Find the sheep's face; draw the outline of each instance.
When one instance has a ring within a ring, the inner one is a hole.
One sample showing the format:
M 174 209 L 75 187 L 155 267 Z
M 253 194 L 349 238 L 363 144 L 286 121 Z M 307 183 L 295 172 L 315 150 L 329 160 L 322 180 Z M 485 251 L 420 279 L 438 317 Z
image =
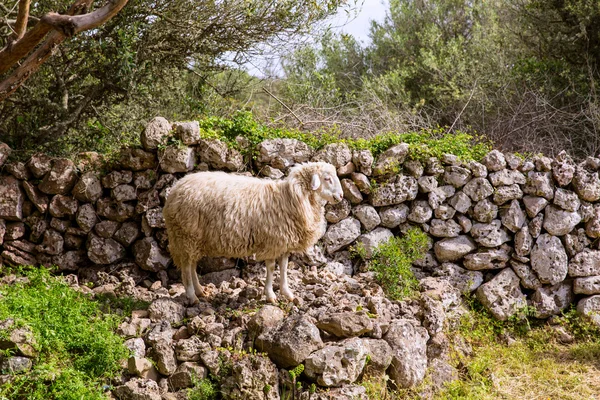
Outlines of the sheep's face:
M 339 203 L 343 198 L 343 193 L 341 183 L 337 176 L 336 170 L 333 165 L 328 164 L 312 175 L 311 184 L 311 189 L 319 194 L 319 196 L 328 202 L 334 204 Z

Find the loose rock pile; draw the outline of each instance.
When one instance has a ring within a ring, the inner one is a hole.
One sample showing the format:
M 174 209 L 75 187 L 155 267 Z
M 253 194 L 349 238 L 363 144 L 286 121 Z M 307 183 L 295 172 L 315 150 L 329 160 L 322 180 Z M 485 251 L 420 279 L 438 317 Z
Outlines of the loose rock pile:
M 362 375 L 368 357 L 368 368 L 387 372 L 403 388 L 422 381 L 427 365 L 435 365 L 428 348 L 437 343 L 449 305 L 425 296 L 413 306 L 389 302 L 347 251 L 350 245 L 362 243 L 369 258 L 377 245 L 417 224 L 431 237 L 431 249 L 414 265 L 414 271 L 428 290 L 443 290 L 443 296 L 473 292 L 495 317 L 503 321 L 529 305 L 539 319 L 554 316 L 576 301 L 579 311 L 596 319 L 600 308 L 600 229 L 600 159 L 590 157 L 577 166 L 565 152 L 552 159 L 540 155 L 528 160 L 493 150 L 480 162 L 463 162 L 453 155 L 419 161 L 408 159 L 409 145 L 397 144 L 375 159 L 369 150 L 352 150 L 344 143 L 331 144 L 316 152 L 296 139 L 272 139 L 259 143 L 251 160 L 216 139 L 203 139 L 197 122 L 171 123 L 159 117 L 151 121 L 141 135 L 142 148 L 123 148 L 118 161 L 101 173 L 97 155 L 89 153 L 76 162 L 37 154 L 26 163 L 6 161 L 11 149 L 0 143 L 0 264 L 56 265 L 64 273 L 75 272 L 80 281 L 94 282 L 94 291 L 136 296 L 153 302 L 148 315 L 136 315 L 122 330 L 137 353 L 129 363 L 129 371 L 140 378 L 116 389 L 115 396 L 141 391 L 168 393 L 189 386 L 190 375 L 216 374 L 224 358 L 237 360 L 223 384 L 232 378 L 231 398 L 262 392 L 267 381 L 272 389 L 267 396 L 278 396 L 286 378 L 276 369 L 305 364 L 304 376 L 325 387 L 342 387 L 354 394 L 362 390 L 350 385 Z M 346 199 L 326 209 L 327 232 L 311 253 L 296 256 L 292 282 L 300 294 L 298 303 L 285 312 L 276 307 L 260 308 L 262 264 L 208 258 L 201 263 L 203 284 L 212 284 L 213 301 L 188 309 L 180 302 L 177 272 L 171 267 L 162 207 L 172 185 L 188 171 L 219 170 L 281 179 L 291 165 L 312 160 L 328 161 L 337 167 Z M 251 347 L 267 353 L 268 357 L 238 354 Z M 227 318 L 224 307 L 243 315 Z M 166 145 L 172 135 L 182 144 Z M 241 310 L 256 310 L 252 318 Z M 247 141 L 240 137 L 237 143 L 247 147 Z

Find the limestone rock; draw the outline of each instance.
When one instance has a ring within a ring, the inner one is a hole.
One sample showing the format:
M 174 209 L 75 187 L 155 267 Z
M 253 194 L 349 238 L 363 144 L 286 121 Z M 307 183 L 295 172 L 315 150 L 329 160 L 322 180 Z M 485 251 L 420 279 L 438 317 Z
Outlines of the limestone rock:
M 504 321 L 516 313 L 527 305 L 525 296 L 520 289 L 520 281 L 518 276 L 510 268 L 506 268 L 488 282 L 480 286 L 476 291 L 476 295 L 479 300 L 497 319 Z
M 413 201 L 410 212 L 408 215 L 408 220 L 420 224 L 426 223 L 431 219 L 433 215 L 433 211 L 427 202 L 421 200 Z
M 259 336 L 256 341 L 256 347 L 261 351 L 267 352 L 269 356 L 279 367 L 284 368 L 294 367 L 303 362 L 311 353 L 322 348 L 323 344 L 318 329 L 310 318 L 304 315 L 295 314 L 288 317 L 276 328 Z
M 362 245 L 365 251 L 365 258 L 371 258 L 375 250 L 378 246 L 387 242 L 393 237 L 393 233 L 389 230 L 385 228 L 379 227 L 370 232 L 366 234 L 360 235 L 356 241 L 358 244 Z
M 83 174 L 79 179 L 75 185 L 72 192 L 74 197 L 78 200 L 84 202 L 94 202 L 98 200 L 102 195 L 102 186 L 99 178 L 96 172 L 91 171 Z
M 573 284 L 573 292 L 576 294 L 584 294 L 589 295 L 600 294 L 600 276 L 591 276 L 587 277 L 582 277 L 574 279 Z
M 36 178 L 41 178 L 49 172 L 52 166 L 52 158 L 45 154 L 41 153 L 37 153 L 32 156 L 27 163 L 27 166 L 34 176 Z
M 581 221 L 581 217 L 579 213 L 575 212 L 566 211 L 553 205 L 550 205 L 545 208 L 545 216 L 543 226 L 549 234 L 556 236 L 562 236 L 567 234 L 573 230 L 577 224 Z
M 535 293 L 531 297 L 531 304 L 536 310 L 536 317 L 544 319 L 554 315 L 557 315 L 571 304 L 574 299 L 574 295 L 570 283 L 563 282 L 552 286 L 538 288 Z
M 369 177 L 372 173 L 372 166 L 374 158 L 370 150 L 366 149 L 364 150 L 356 150 L 353 152 L 352 161 L 353 163 L 360 172 Z
M 52 199 L 49 205 L 49 210 L 50 214 L 54 217 L 60 218 L 72 216 L 76 213 L 78 208 L 78 204 L 77 200 L 71 197 L 60 195 L 55 195 Z
M 477 249 L 477 247 L 474 241 L 469 236 L 461 235 L 455 238 L 449 238 L 438 241 L 434 244 L 434 249 L 436 257 L 440 262 L 451 261 L 456 261 L 462 259 L 467 254 Z
M 163 117 L 155 117 L 147 124 L 145 128 L 140 137 L 142 145 L 146 151 L 151 151 L 157 149 L 159 145 L 164 143 L 172 128 L 171 124 Z
M 490 223 L 497 217 L 498 213 L 498 206 L 487 199 L 485 199 L 476 203 L 473 209 L 472 213 L 472 217 L 477 221 L 483 223 Z
M 327 204 L 325 207 L 325 218 L 329 223 L 333 224 L 337 223 L 346 218 L 350 215 L 351 209 L 350 202 L 346 199 L 342 199 L 342 201 L 336 204 Z
M 368 352 L 361 339 L 357 338 L 353 338 L 329 345 L 313 353 L 306 359 L 304 373 L 310 378 L 317 381 L 320 386 L 331 387 L 336 387 L 351 383 L 357 380 L 364 367 Z
M 483 273 L 479 271 L 470 271 L 459 266 L 459 265 L 447 262 L 442 264 L 435 272 L 436 276 L 444 277 L 452 286 L 456 288 L 462 293 L 470 293 L 477 289 L 483 282 Z
M 379 214 L 381 222 L 381 226 L 392 229 L 403 223 L 407 221 L 409 210 L 408 206 L 404 204 L 400 204 L 400 205 L 388 207 L 380 209 Z
M 125 383 L 124 385 L 118 386 L 114 389 L 113 393 L 119 400 L 162 400 L 158 384 L 154 380 L 138 378 L 133 378 Z
M 464 214 L 469 210 L 472 204 L 471 200 L 466 194 L 461 191 L 459 191 L 452 197 L 447 202 L 457 211 Z
M 112 239 L 105 239 L 95 235 L 96 234 L 90 234 L 86 245 L 88 258 L 94 263 L 104 265 L 111 264 L 121 260 L 125 257 L 125 250 L 121 244 Z
M 404 161 L 409 149 L 409 145 L 405 143 L 400 143 L 400 144 L 393 146 L 387 150 L 382 153 L 378 158 L 376 162 L 373 166 L 373 176 L 379 176 L 384 175 L 392 173 L 399 168 Z
M 168 173 L 184 172 L 191 171 L 194 167 L 195 161 L 195 154 L 193 148 L 187 147 L 167 146 L 166 148 L 159 150 L 159 156 L 160 166 L 162 170 Z
M 466 255 L 464 259 L 464 264 L 465 268 L 475 271 L 485 270 L 500 269 L 505 268 L 507 263 L 510 258 L 507 248 L 500 248 L 498 249 L 490 249 Z
M 516 254 L 523 257 L 529 255 L 531 248 L 533 244 L 533 238 L 529 233 L 529 229 L 526 225 L 522 229 L 515 234 L 515 242 L 514 246 Z
M 552 174 L 549 172 L 539 172 L 529 171 L 527 177 L 527 182 L 523 188 L 523 192 L 530 195 L 543 197 L 548 200 L 552 200 L 554 195 L 554 187 L 552 179 Z
M 600 295 L 596 295 L 584 298 L 579 301 L 577 305 L 577 309 L 578 313 L 587 317 L 597 326 L 600 326 Z
M 23 210 L 24 196 L 19 184 L 18 180 L 11 176 L 0 176 L 0 219 L 11 221 L 20 221 L 23 217 Z
M 536 289 L 541 288 L 542 284 L 539 280 L 536 275 L 528 264 L 522 263 L 514 259 L 511 259 L 510 263 L 514 271 L 519 277 L 521 281 L 521 285 L 525 288 L 530 289 Z
M 511 231 L 516 232 L 520 230 L 525 223 L 526 219 L 525 214 L 521 208 L 519 203 L 517 200 L 513 200 L 511 203 L 509 208 L 503 210 L 501 214 L 501 219 L 502 225 Z
M 461 230 L 461 226 L 453 220 L 450 219 L 448 220 L 432 219 L 430 225 L 430 229 L 429 234 L 436 237 L 456 237 L 460 234 Z
M 181 140 L 184 145 L 188 146 L 196 144 L 200 141 L 200 130 L 198 121 L 191 121 L 187 122 L 174 122 L 173 126 L 175 130 L 175 136 Z
M 371 195 L 371 205 L 377 207 L 393 205 L 399 204 L 408 201 L 414 200 L 417 196 L 418 190 L 417 180 L 413 177 L 402 175 L 398 175 L 385 183 L 373 189 Z
M 482 162 L 486 167 L 488 171 L 500 171 L 506 167 L 506 161 L 504 155 L 500 151 L 496 150 L 491 150 L 482 160 Z
M 596 276 L 600 275 L 600 251 L 586 248 L 572 258 L 568 266 L 568 272 L 569 276 L 574 277 Z
M 420 176 L 417 181 L 419 190 L 422 193 L 428 193 L 432 191 L 436 188 L 438 187 L 438 182 L 436 178 L 437 177 L 431 176 Z
M 370 231 L 377 227 L 381 222 L 379 215 L 375 209 L 375 208 L 367 204 L 363 204 L 353 208 L 352 212 L 354 217 L 355 217 L 360 221 L 362 225 L 365 230 Z
M 363 201 L 363 197 L 360 191 L 356 185 L 352 180 L 348 179 L 342 179 L 341 184 L 343 192 L 345 198 L 350 201 L 351 204 L 359 204 Z
M 352 160 L 352 154 L 347 144 L 343 143 L 332 143 L 325 146 L 320 150 L 313 156 L 312 161 L 320 161 L 329 163 L 333 165 L 337 168 L 341 168 L 347 164 Z
M 568 268 L 568 261 L 566 252 L 559 238 L 547 234 L 543 234 L 538 237 L 534 246 L 531 252 L 531 264 L 539 279 L 542 283 L 547 284 L 554 285 L 564 280 L 567 274 Z
M 482 246 L 487 247 L 497 247 L 510 240 L 509 236 L 503 228 L 502 228 L 500 220 L 494 220 L 488 224 L 482 224 L 480 223 L 474 224 L 471 230 L 471 235 L 476 242 Z
M 148 169 L 155 169 L 157 165 L 157 161 L 155 153 L 145 151 L 141 149 L 133 148 L 128 148 L 122 150 L 120 157 L 120 163 L 123 169 L 134 171 L 140 171 Z
M 307 144 L 296 139 L 272 139 L 261 142 L 257 147 L 258 153 L 256 162 L 260 167 L 268 164 L 277 169 L 285 170 L 294 164 L 303 163 L 309 161 L 312 155 L 312 151 Z
M 600 180 L 598 176 L 598 172 L 589 172 L 583 168 L 578 167 L 576 171 L 572 182 L 574 190 L 583 201 L 594 202 L 600 200 Z
M 574 212 L 578 211 L 581 203 L 576 193 L 561 188 L 557 188 L 555 192 L 555 196 L 553 201 L 555 205 L 561 208 L 566 211 Z
M 341 338 L 345 338 L 364 335 L 370 333 L 373 329 L 373 325 L 370 317 L 364 312 L 354 312 L 350 311 L 348 312 L 328 313 L 320 316 L 316 325 L 320 329 L 328 333 Z
M 405 388 L 413 387 L 419 384 L 424 378 L 427 367 L 427 359 L 426 352 L 429 336 L 426 329 L 416 324 L 413 320 L 403 319 L 399 319 L 391 322 L 388 330 L 384 338 L 392 348 L 392 362 L 388 370 L 388 374 L 398 387 Z
M 136 264 L 141 268 L 153 272 L 166 269 L 170 261 L 170 258 L 166 252 L 159 247 L 157 242 L 151 237 L 146 237 L 136 242 L 133 246 L 133 252 Z
M 159 298 L 151 303 L 148 309 L 150 319 L 154 322 L 166 321 L 172 324 L 180 324 L 183 320 L 185 316 L 185 307 L 179 303 L 169 298 Z
M 489 174 L 488 178 L 494 187 L 503 186 L 508 186 L 516 184 L 522 185 L 526 183 L 526 177 L 520 171 L 514 170 L 502 169 L 502 170 Z
M 456 166 L 450 166 L 446 167 L 444 177 L 444 182 L 455 187 L 455 188 L 459 188 L 463 186 L 470 180 L 471 176 L 471 172 L 467 169 L 462 167 Z
M 513 184 L 513 185 L 497 187 L 494 193 L 493 200 L 495 204 L 501 205 L 507 202 L 507 201 L 521 199 L 523 196 L 523 192 L 518 184 Z
M 537 215 L 544 209 L 549 202 L 545 198 L 536 196 L 523 196 L 523 202 L 525 206 L 527 214 L 530 218 L 534 218 Z
M 323 242 L 326 248 L 327 253 L 331 254 L 354 242 L 360 235 L 360 223 L 356 218 L 349 217 L 333 225 L 329 226 L 323 238 Z
M 494 190 L 488 180 L 484 178 L 474 178 L 466 184 L 463 188 L 463 192 L 469 196 L 472 200 L 476 202 L 480 201 L 493 194 Z

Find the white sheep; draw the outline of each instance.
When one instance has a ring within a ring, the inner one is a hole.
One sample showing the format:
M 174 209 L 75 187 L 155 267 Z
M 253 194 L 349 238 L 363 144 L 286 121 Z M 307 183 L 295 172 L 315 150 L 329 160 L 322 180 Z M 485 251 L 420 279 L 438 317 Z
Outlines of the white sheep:
M 314 245 L 325 232 L 324 206 L 327 202 L 338 203 L 344 196 L 334 165 L 322 162 L 303 164 L 293 167 L 286 179 L 277 181 L 217 172 L 202 172 L 189 174 L 177 182 L 170 192 L 163 210 L 169 241 L 169 248 L 175 265 L 181 269 L 183 283 L 190 303 L 196 303 L 203 293 L 196 271 L 197 263 L 203 256 L 237 258 L 253 256 L 259 261 L 265 261 L 267 274 L 264 292 L 268 301 L 275 302 L 276 298 L 272 288 L 275 263 L 279 259 L 280 273 L 280 292 L 290 301 L 294 297 L 287 284 L 287 267 L 289 254 L 293 252 L 304 252 Z

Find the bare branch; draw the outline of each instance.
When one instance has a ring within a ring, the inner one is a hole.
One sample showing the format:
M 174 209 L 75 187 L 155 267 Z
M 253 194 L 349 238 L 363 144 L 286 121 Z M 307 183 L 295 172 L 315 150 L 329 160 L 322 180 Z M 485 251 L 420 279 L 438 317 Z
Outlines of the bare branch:
M 26 30 L 28 21 L 30 5 L 30 0 L 19 0 L 19 6 L 16 24 L 15 25 L 15 30 L 16 36 L 15 40 L 18 40 L 22 38 Z
M 269 95 L 275 99 L 277 101 L 292 114 L 295 118 L 300 124 L 301 126 L 304 124 L 302 120 L 284 103 L 278 98 L 274 95 L 268 90 L 264 87 L 262 87 L 263 91 L 264 91 Z

